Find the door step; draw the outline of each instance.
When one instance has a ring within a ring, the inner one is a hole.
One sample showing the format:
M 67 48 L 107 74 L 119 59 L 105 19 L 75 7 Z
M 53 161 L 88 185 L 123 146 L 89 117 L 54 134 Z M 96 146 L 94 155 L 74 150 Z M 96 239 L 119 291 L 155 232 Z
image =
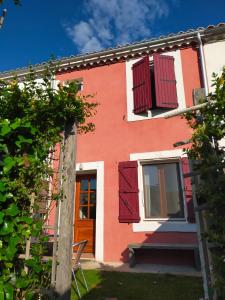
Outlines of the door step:
M 82 260 L 95 260 L 95 257 L 93 253 L 83 253 L 81 257 Z M 73 253 L 72 259 L 74 259 L 76 255 L 76 253 Z

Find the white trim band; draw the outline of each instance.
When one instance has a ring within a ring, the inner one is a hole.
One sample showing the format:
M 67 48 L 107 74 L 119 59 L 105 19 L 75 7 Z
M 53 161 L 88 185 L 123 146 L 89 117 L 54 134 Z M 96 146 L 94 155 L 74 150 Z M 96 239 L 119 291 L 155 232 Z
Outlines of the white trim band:
M 88 171 L 96 171 L 97 175 L 97 184 L 96 188 L 97 192 L 96 205 L 96 225 L 95 246 L 95 259 L 100 262 L 104 262 L 104 162 L 102 161 L 98 161 L 94 162 L 81 162 L 76 164 L 76 171 L 79 175 Z

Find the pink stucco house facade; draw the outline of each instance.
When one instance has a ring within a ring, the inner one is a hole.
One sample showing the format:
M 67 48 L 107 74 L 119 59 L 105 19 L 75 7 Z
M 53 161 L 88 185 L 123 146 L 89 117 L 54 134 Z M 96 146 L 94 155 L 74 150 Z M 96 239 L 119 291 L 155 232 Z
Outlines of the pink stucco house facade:
M 178 116 L 166 118 L 171 112 L 177 112 L 194 105 L 193 92 L 203 87 L 207 93 L 211 91 L 211 72 L 220 72 L 225 62 L 225 24 L 205 28 L 201 28 L 129 45 L 78 56 L 74 56 L 59 60 L 59 71 L 56 77 L 56 82 L 79 81 L 81 93 L 95 95 L 91 101 L 98 102 L 97 113 L 93 120 L 96 128 L 94 132 L 78 136 L 76 169 L 77 173 L 74 218 L 74 240 L 88 239 L 89 243 L 88 252 L 92 253 L 96 260 L 102 262 L 128 262 L 128 245 L 145 243 L 154 244 L 197 244 L 196 226 L 192 201 L 190 179 L 182 176 L 189 172 L 187 158 L 181 147 L 174 147 L 176 143 L 190 138 L 191 132 L 185 121 Z M 194 259 L 192 251 L 173 250 L 156 250 L 142 252 L 143 261 L 154 263 L 175 263 L 194 264 Z M 21 77 L 27 70 L 23 69 L 17 73 Z M 9 77 L 9 73 L 2 73 L 1 77 Z M 36 68 L 42 69 L 42 64 Z M 49 223 L 53 222 L 50 217 Z

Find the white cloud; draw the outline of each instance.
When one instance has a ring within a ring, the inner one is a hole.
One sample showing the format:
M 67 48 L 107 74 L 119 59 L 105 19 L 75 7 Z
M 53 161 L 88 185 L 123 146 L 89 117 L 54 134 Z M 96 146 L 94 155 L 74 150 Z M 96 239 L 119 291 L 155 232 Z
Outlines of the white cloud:
M 84 9 L 88 19 L 80 21 L 74 25 L 70 26 L 66 26 L 66 31 L 80 52 L 84 53 L 85 52 L 97 51 L 115 44 L 122 44 L 147 37 L 151 36 L 151 26 L 153 26 L 154 22 L 169 15 L 169 5 L 172 0 L 84 0 Z
M 94 36 L 94 32 L 91 25 L 88 22 L 82 21 L 77 24 L 76 24 L 72 27 L 66 27 L 66 30 L 68 34 L 71 38 L 75 45 L 77 45 L 79 49 L 82 49 L 81 53 L 82 52 L 86 52 L 98 50 L 102 49 L 101 42 Z

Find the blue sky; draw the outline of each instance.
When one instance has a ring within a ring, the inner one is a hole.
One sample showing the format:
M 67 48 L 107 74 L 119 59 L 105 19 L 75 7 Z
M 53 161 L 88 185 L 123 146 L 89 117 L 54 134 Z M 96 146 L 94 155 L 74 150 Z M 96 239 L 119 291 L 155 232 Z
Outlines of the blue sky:
M 225 22 L 225 0 L 78 0 L 22 0 L 22 6 L 17 6 L 13 5 L 13 0 L 4 0 L 0 9 L 7 8 L 8 12 L 5 21 L 4 26 L 0 31 L 0 71 L 8 70 L 17 68 L 46 61 L 53 55 L 57 58 L 89 52 L 111 47 L 162 35 L 166 35 L 172 32 L 184 31 L 192 28 Z

